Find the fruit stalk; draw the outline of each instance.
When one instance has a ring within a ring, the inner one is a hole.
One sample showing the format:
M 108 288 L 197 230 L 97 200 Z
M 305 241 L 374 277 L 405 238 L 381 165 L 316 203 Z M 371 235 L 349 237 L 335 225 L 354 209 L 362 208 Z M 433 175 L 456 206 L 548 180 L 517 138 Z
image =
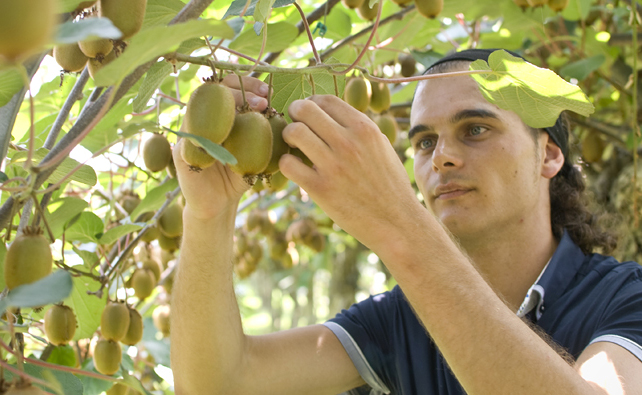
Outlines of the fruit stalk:
M 301 16 L 303 25 L 307 33 L 310 44 L 316 61 L 316 64 L 321 64 L 322 62 L 320 57 L 316 49 L 310 28 L 304 12 L 295 0 L 295 2 L 293 3 L 299 12 Z

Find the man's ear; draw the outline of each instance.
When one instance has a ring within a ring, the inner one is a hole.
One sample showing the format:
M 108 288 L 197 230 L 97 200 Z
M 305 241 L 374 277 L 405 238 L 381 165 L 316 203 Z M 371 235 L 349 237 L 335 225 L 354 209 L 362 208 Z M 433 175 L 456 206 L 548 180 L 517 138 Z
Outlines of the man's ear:
M 550 137 L 547 132 L 542 134 L 545 136 L 544 144 L 544 148 L 541 173 L 543 177 L 551 179 L 560 171 L 564 163 L 565 159 L 561 149 Z

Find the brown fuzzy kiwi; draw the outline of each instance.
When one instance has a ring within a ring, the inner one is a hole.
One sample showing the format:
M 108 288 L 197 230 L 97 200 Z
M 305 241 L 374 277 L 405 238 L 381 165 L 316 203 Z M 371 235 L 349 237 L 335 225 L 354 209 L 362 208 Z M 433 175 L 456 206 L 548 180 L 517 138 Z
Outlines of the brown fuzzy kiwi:
M 143 300 L 150 296 L 157 284 L 155 277 L 152 271 L 147 269 L 136 269 L 133 274 L 131 280 L 131 285 L 135 292 L 135 296 L 140 300 Z
M 370 1 L 368 0 L 342 0 L 343 5 L 347 8 L 351 9 L 355 9 L 362 5 L 363 2 L 364 4 L 364 1 Z
M 254 184 L 251 189 L 252 189 L 252 191 L 259 193 L 264 190 L 265 190 L 266 186 L 262 178 L 259 177 Z
M 401 54 L 398 59 L 401 69 L 401 75 L 404 77 L 409 77 L 413 76 L 416 72 L 416 61 L 412 55 L 406 54 Z
M 443 0 L 415 0 L 415 3 L 417 11 L 426 18 L 433 19 L 442 11 L 443 7 Z
M 108 54 L 112 52 L 114 46 L 112 40 L 103 38 L 100 39 L 81 41 L 78 44 L 79 48 L 85 56 L 99 60 L 103 60 Z
M 386 111 L 390 108 L 391 100 L 391 96 L 389 88 L 387 83 L 383 82 L 374 82 L 370 81 L 371 93 L 369 106 L 372 111 L 376 113 L 380 113 Z
M 63 345 L 72 340 L 75 334 L 77 323 L 76 317 L 73 311 L 69 306 L 59 305 L 54 305 L 47 310 L 44 319 L 44 327 L 45 333 L 50 343 L 56 345 Z
M 232 130 L 227 138 L 223 143 L 223 147 L 227 149 L 237 160 L 237 164 L 230 165 L 230 169 L 236 173 L 243 176 L 252 176 L 262 173 L 266 168 L 272 155 L 272 132 L 268 121 L 263 114 L 250 111 L 237 114 L 235 118 Z
M 138 343 L 142 339 L 143 333 L 143 320 L 141 315 L 136 309 L 132 307 L 128 307 L 130 318 L 130 323 L 126 335 L 121 339 L 121 343 L 132 346 Z
M 171 252 L 175 251 L 180 248 L 180 245 L 181 237 L 177 237 L 173 238 L 165 236 L 162 232 L 159 232 L 158 241 L 160 248 L 166 251 L 170 251 Z
M 177 176 L 175 164 L 172 157 L 170 160 L 170 162 L 167 167 L 167 171 L 169 176 L 174 179 L 178 177 Z
M 356 9 L 357 13 L 361 18 L 365 20 L 372 21 L 376 18 L 379 6 L 379 3 L 375 4 L 371 9 L 369 0 L 364 0 L 364 2 Z
M 171 147 L 166 137 L 160 134 L 155 134 L 147 140 L 143 149 L 143 157 L 146 168 L 152 172 L 160 171 L 167 167 L 171 159 L 172 155 Z
M 102 312 L 101 319 L 101 333 L 104 338 L 109 340 L 120 341 L 125 335 L 129 326 L 129 312 L 126 303 L 120 301 L 115 302 L 109 302 Z
M 325 249 L 326 240 L 324 236 L 320 232 L 316 231 L 314 232 L 313 232 L 306 244 L 306 245 L 312 249 L 316 252 L 319 253 Z
M 125 193 L 121 198 L 119 203 L 127 213 L 131 214 L 140 203 L 141 201 L 140 197 L 137 194 L 133 193 Z
M 0 2 L 0 56 L 12 61 L 21 59 L 38 50 L 52 39 L 58 19 L 57 9 L 58 5 L 56 1 L 46 0 L 6 0 Z
M 203 148 L 198 146 L 194 144 L 189 140 L 185 139 L 181 145 L 181 154 L 184 161 L 189 165 L 191 169 L 198 170 L 207 168 L 213 165 L 216 161 L 216 159 L 209 155 Z
M 286 238 L 289 242 L 293 242 L 296 244 L 307 244 L 313 235 L 317 230 L 317 226 L 313 219 L 307 217 L 298 220 L 290 224 L 286 232 Z
M 145 259 L 141 262 L 142 264 L 142 268 L 150 270 L 153 274 L 156 281 L 158 282 L 160 279 L 162 270 L 158 262 L 151 258 L 147 258 L 149 259 Z
M 96 344 L 93 354 L 93 360 L 96 370 L 101 373 L 107 375 L 113 375 L 119 370 L 122 357 L 122 350 L 120 344 L 116 341 L 105 339 L 100 339 Z
M 549 8 L 556 12 L 560 12 L 562 11 L 568 6 L 569 0 L 549 0 L 547 4 L 548 4 Z
M 541 7 L 547 4 L 548 2 L 548 0 L 527 0 L 530 6 L 533 7 Z
M 282 136 L 283 129 L 287 126 L 287 122 L 283 115 L 275 112 L 268 116 L 268 121 L 270 125 L 272 133 L 272 154 L 269 162 L 266 168 L 263 172 L 265 174 L 273 174 L 279 171 L 279 161 L 282 155 L 289 153 L 290 149 L 289 145 L 284 140 Z
M 110 389 L 106 391 L 106 395 L 129 395 L 130 393 L 130 387 L 124 385 L 120 383 L 115 383 Z
M 157 226 L 151 226 L 145 233 L 141 238 L 141 241 L 149 243 L 159 238 L 160 232 Z
M 81 72 L 85 67 L 89 58 L 81 51 L 77 43 L 72 44 L 66 44 L 55 46 L 53 49 L 53 56 L 60 67 L 66 72 Z
M 273 237 L 269 245 L 269 253 L 271 258 L 275 260 L 280 260 L 287 251 L 288 243 L 285 237 L 285 232 L 276 232 Z
M 601 161 L 602 157 L 606 144 L 599 134 L 590 130 L 585 137 L 582 142 L 582 147 L 581 151 L 583 160 L 588 163 L 596 163 Z
M 156 308 L 153 312 L 152 316 L 155 327 L 166 337 L 170 335 L 170 317 L 171 311 L 169 305 L 161 305 Z
M 379 116 L 375 119 L 375 122 L 381 131 L 388 139 L 393 146 L 396 141 L 398 133 L 398 125 L 395 119 L 391 114 L 387 113 Z
M 207 82 L 195 89 L 187 104 L 185 116 L 185 124 L 187 132 L 198 136 L 204 137 L 217 144 L 221 144 L 226 139 L 230 133 L 235 120 L 236 109 L 235 106 L 235 101 L 230 89 L 220 84 L 206 81 Z
M 361 112 L 365 112 L 368 108 L 370 103 L 370 99 L 368 91 L 368 85 L 365 79 L 357 77 L 349 79 L 346 85 L 344 93 L 344 100 L 353 107 Z
M 523 9 L 529 8 L 530 7 L 530 3 L 529 5 L 528 0 L 513 0 L 513 1 L 515 4 Z
M 170 274 L 166 278 L 162 286 L 165 290 L 167 294 L 171 294 L 173 287 L 175 270 L 170 272 Z
M 279 171 L 273 174 L 266 180 L 267 188 L 270 192 L 276 192 L 284 188 L 287 184 L 289 180 Z
M 168 207 L 166 209 L 160 217 L 158 221 L 159 229 L 161 233 L 168 237 L 173 238 L 181 236 L 183 232 L 183 221 L 182 217 L 183 211 L 183 207 L 175 201 Z
M 394 3 L 400 6 L 405 6 L 409 4 L 415 0 L 392 0 Z
M 4 395 L 46 395 L 47 393 L 35 386 L 29 383 L 25 384 L 20 382 L 19 384 L 15 384 L 10 387 L 6 392 L 3 392 Z
M 109 18 L 112 22 L 124 35 L 119 40 L 127 40 L 137 33 L 142 28 L 147 2 L 147 0 L 100 0 L 98 3 L 98 16 Z
M 175 255 L 171 252 L 161 249 L 160 254 L 161 261 L 161 265 L 164 269 L 162 270 L 167 269 L 169 262 L 175 259 Z
M 115 51 L 111 51 L 102 61 L 97 59 L 89 58 L 87 65 L 89 73 L 91 78 L 95 80 L 95 77 L 99 70 L 109 63 L 117 58 Z
M 41 228 L 27 226 L 21 235 L 16 238 L 9 247 L 5 257 L 4 268 L 4 276 L 5 282 L 9 290 L 21 285 L 35 282 L 51 274 L 53 261 L 48 239 L 44 237 Z

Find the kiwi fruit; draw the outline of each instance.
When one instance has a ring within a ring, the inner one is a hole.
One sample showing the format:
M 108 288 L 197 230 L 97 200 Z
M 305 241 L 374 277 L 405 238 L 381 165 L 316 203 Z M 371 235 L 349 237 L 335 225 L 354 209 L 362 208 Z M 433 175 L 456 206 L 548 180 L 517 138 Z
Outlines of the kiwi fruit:
M 530 3 L 529 5 L 528 0 L 513 0 L 513 1 L 515 4 L 523 9 L 529 8 L 530 7 Z
M 175 255 L 171 252 L 161 249 L 160 254 L 162 268 L 165 269 L 168 267 L 168 263 L 173 260 L 175 259 Z
M 173 238 L 165 236 L 162 232 L 159 232 L 158 239 L 158 241 L 159 245 L 162 250 L 172 252 L 180 248 L 180 243 L 181 239 L 182 238 L 178 237 Z
M 170 305 L 161 305 L 156 308 L 153 312 L 152 316 L 155 327 L 166 337 L 170 335 Z
M 279 171 L 269 177 L 266 182 L 268 191 L 272 192 L 276 192 L 284 188 L 287 184 L 289 180 Z
M 426 18 L 433 19 L 442 11 L 443 7 L 443 0 L 415 0 L 415 5 L 418 12 Z
M 130 388 L 120 383 L 115 383 L 110 389 L 106 391 L 106 395 L 129 395 L 130 391 Z
M 159 238 L 160 234 L 160 232 L 157 226 L 151 226 L 141 237 L 141 241 L 149 243 Z
M 159 229 L 162 234 L 170 238 L 175 238 L 181 236 L 183 232 L 183 220 L 182 216 L 183 212 L 183 207 L 175 201 L 167 207 L 159 219 L 158 222 Z
M 310 167 L 313 167 L 313 163 L 311 161 L 300 149 L 296 148 L 291 148 L 289 153 L 301 159 L 304 164 Z
M 370 1 L 368 0 L 342 0 L 343 5 L 347 8 L 351 9 L 355 9 L 362 5 L 363 2 L 364 4 L 364 1 Z
M 125 193 L 121 198 L 119 203 L 128 214 L 131 214 L 140 203 L 141 201 L 140 197 L 136 194 L 129 192 L 130 193 Z
M 549 8 L 556 12 L 560 12 L 564 10 L 567 6 L 569 2 L 569 0 L 549 0 L 547 4 L 548 4 Z
M 115 51 L 111 51 L 102 61 L 98 59 L 90 58 L 87 63 L 88 71 L 91 78 L 95 80 L 96 73 L 104 66 L 117 58 Z
M 582 158 L 588 163 L 596 163 L 601 161 L 604 149 L 605 149 L 606 145 L 604 141 L 597 132 L 589 131 L 585 137 L 582 142 Z
M 75 10 L 77 12 L 87 8 L 92 7 L 97 3 L 97 0 L 91 0 L 89 1 L 83 1 L 79 3 Z
M 185 139 L 181 145 L 181 154 L 183 159 L 192 169 L 196 170 L 208 168 L 216 162 L 216 159 L 209 155 L 203 148 L 198 146 L 194 144 L 189 140 Z
M 127 331 L 125 335 L 121 340 L 122 343 L 132 346 L 136 344 L 141 341 L 143 333 L 143 322 L 142 317 L 138 311 L 134 308 L 128 306 L 130 321 Z
M 50 343 L 57 346 L 66 344 L 74 338 L 77 325 L 76 317 L 73 311 L 69 306 L 59 305 L 54 305 L 47 310 L 44 319 L 44 327 L 45 333 Z
M 26 384 L 22 383 L 17 384 L 13 385 L 5 392 L 2 393 L 5 395 L 45 395 L 48 393 L 36 387 L 29 383 Z
M 66 44 L 55 46 L 53 49 L 53 56 L 60 67 L 66 72 L 81 72 L 85 67 L 89 58 L 81 51 L 77 43 L 72 44 Z
M 57 1 L 47 0 L 6 0 L 0 2 L 0 56 L 4 57 L 10 61 L 17 61 L 40 49 L 52 38 L 58 19 L 57 11 L 58 6 Z
M 127 304 L 121 301 L 116 302 L 109 302 L 104 309 L 101 316 L 101 334 L 106 339 L 116 341 L 120 341 L 125 335 L 129 326 L 129 310 Z
M 176 179 L 177 178 L 176 167 L 172 157 L 167 167 L 167 171 L 169 176 L 172 178 Z
M 381 131 L 388 139 L 393 146 L 397 138 L 398 132 L 398 125 L 395 119 L 391 114 L 387 113 L 379 116 L 375 119 L 375 122 Z
M 237 164 L 230 165 L 230 169 L 234 172 L 245 177 L 260 174 L 266 169 L 272 155 L 272 133 L 269 121 L 260 113 L 250 111 L 240 113 L 236 115 L 232 129 L 228 137 L 223 143 L 223 147 L 227 149 L 237 160 Z
M 283 115 L 275 112 L 267 118 L 272 132 L 272 152 L 270 160 L 267 166 L 263 172 L 265 174 L 273 174 L 279 171 L 279 161 L 282 155 L 289 153 L 290 149 L 289 145 L 284 140 L 282 136 L 283 129 L 287 126 L 287 122 Z
M 372 21 L 376 18 L 378 11 L 379 3 L 375 4 L 371 9 L 370 6 L 370 0 L 364 0 L 362 4 L 356 9 L 358 15 L 364 20 Z M 379 0 L 382 1 L 384 0 Z
M 271 241 L 269 250 L 270 258 L 277 260 L 281 259 L 287 251 L 288 245 L 284 232 L 277 232 L 274 236 L 273 240 Z
M 386 111 L 390 108 L 391 101 L 391 97 L 389 88 L 387 83 L 383 82 L 374 82 L 370 81 L 371 93 L 369 106 L 372 111 L 376 113 L 380 113 Z
M 113 42 L 109 39 L 102 38 L 100 39 L 82 41 L 78 42 L 78 46 L 82 53 L 89 58 L 96 59 L 100 61 L 104 59 L 108 54 L 112 52 L 113 48 Z
M 152 172 L 160 171 L 167 167 L 172 157 L 172 151 L 169 143 L 165 136 L 154 133 L 152 137 L 147 140 L 143 149 L 143 158 L 147 169 Z
M 116 27 L 121 31 L 123 35 L 119 40 L 127 40 L 137 33 L 142 28 L 147 2 L 147 0 L 99 0 L 98 5 L 98 16 L 109 18 Z
M 264 190 L 265 190 L 266 186 L 262 178 L 259 177 L 254 184 L 251 189 L 252 189 L 252 191 L 259 193 Z
M 157 284 L 154 273 L 150 270 L 146 269 L 136 269 L 133 274 L 131 280 L 131 285 L 135 292 L 135 295 L 139 300 L 143 300 L 150 296 Z
M 344 95 L 344 100 L 353 107 L 361 112 L 365 112 L 368 108 L 370 103 L 370 99 L 368 91 L 368 86 L 364 78 L 354 77 L 356 78 L 350 78 L 346 84 Z
M 156 281 L 157 283 L 160 279 L 161 275 L 161 268 L 159 264 L 156 260 L 149 258 L 142 261 L 142 268 L 145 269 L 150 270 L 153 274 Z
M 317 228 L 316 223 L 310 218 L 303 218 L 291 223 L 288 227 L 286 233 L 286 240 L 290 242 L 294 242 L 296 244 L 307 244 L 313 235 Z
M 416 61 L 412 55 L 406 54 L 401 54 L 398 59 L 400 66 L 401 70 L 400 72 L 403 77 L 412 77 L 416 72 Z
M 235 101 L 230 89 L 225 86 L 207 80 L 204 84 L 195 89 L 190 98 L 186 107 L 185 120 L 186 131 L 191 134 L 204 137 L 217 144 L 221 144 L 227 138 L 231 131 L 234 123 L 236 114 Z
M 322 252 L 325 249 L 326 239 L 320 232 L 316 231 L 312 233 L 312 234 L 308 239 L 306 245 L 318 253 Z
M 405 6 L 413 2 L 415 0 L 392 0 L 394 3 L 400 6 Z
M 120 344 L 115 341 L 102 338 L 96 344 L 93 354 L 93 360 L 96 370 L 102 374 L 113 376 L 119 370 L 122 357 L 122 350 Z
M 51 274 L 53 262 L 49 242 L 43 235 L 42 230 L 38 227 L 32 227 L 28 226 L 24 228 L 23 233 L 18 236 L 9 247 L 6 253 L 4 265 L 4 277 L 6 285 L 10 290 L 21 285 L 32 283 L 41 279 Z
M 527 0 L 530 6 L 533 7 L 540 7 L 546 5 L 548 2 L 548 0 Z

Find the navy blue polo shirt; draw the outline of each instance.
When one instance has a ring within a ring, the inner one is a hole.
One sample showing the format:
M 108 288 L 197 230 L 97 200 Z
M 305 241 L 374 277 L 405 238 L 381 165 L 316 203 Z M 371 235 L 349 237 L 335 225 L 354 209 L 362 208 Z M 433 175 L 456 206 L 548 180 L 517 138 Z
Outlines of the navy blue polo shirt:
M 556 251 L 539 279 L 531 290 L 535 303 L 530 303 L 533 309 L 528 316 L 576 359 L 590 343 L 602 341 L 615 343 L 626 349 L 642 361 L 642 266 L 634 262 L 619 263 L 614 258 L 597 254 L 585 255 L 565 232 Z M 416 317 L 400 288 L 396 286 L 392 291 L 373 296 L 344 310 L 324 325 L 333 331 L 347 351 L 355 366 L 368 385 L 351 391 L 350 394 L 466 394 Z

